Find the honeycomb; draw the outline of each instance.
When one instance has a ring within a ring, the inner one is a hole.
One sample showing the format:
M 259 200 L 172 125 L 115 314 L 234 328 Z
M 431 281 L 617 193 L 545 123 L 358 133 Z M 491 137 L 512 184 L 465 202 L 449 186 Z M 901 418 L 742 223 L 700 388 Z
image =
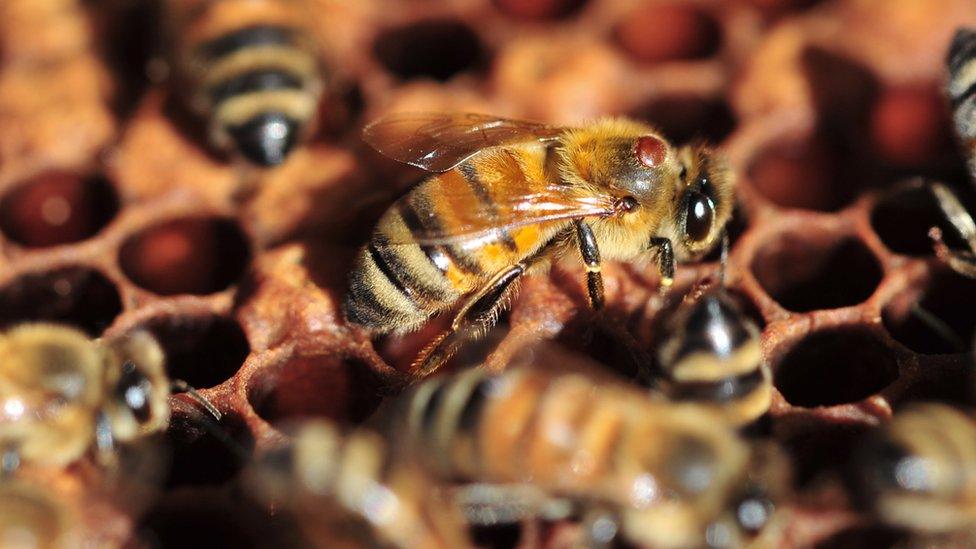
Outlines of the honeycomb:
M 349 426 L 364 421 L 407 381 L 406 367 L 442 321 L 413 335 L 375 339 L 343 323 L 338 309 L 353 254 L 385 207 L 422 175 L 377 155 L 358 140 L 361 124 L 391 110 L 469 110 L 566 124 L 610 113 L 651 121 L 678 143 L 700 136 L 724 146 L 739 177 L 739 195 L 727 275 L 728 287 L 763 327 L 762 349 L 774 372 L 776 392 L 766 428 L 793 456 L 796 492 L 782 546 L 891 544 L 900 538 L 859 513 L 842 491 L 836 474 L 860 434 L 889 418 L 898 405 L 925 398 L 972 405 L 971 335 L 976 327 L 976 282 L 954 275 L 934 259 L 926 234 L 929 226 L 944 224 L 921 181 L 933 177 L 967 190 L 965 167 L 952 137 L 942 86 L 945 47 L 957 25 L 976 25 L 972 0 L 443 0 L 303 0 L 331 76 L 316 135 L 277 170 L 257 173 L 213 151 L 165 78 L 157 4 L 133 0 L 4 0 L 0 19 L 0 327 L 36 318 L 68 322 L 97 337 L 145 327 L 158 337 L 167 353 L 170 374 L 197 387 L 223 414 L 220 434 L 201 428 L 201 408 L 184 395 L 173 396 L 174 416 L 167 433 L 172 464 L 161 491 L 137 517 L 99 500 L 86 471 L 71 471 L 51 481 L 84 516 L 88 535 L 111 544 L 297 544 L 293 527 L 241 495 L 234 481 L 248 456 L 283 442 L 278 426 L 291 419 L 319 415 Z M 578 349 L 624 374 L 633 374 L 634 357 L 652 356 L 664 318 L 717 273 L 717 253 L 700 263 L 680 266 L 674 289 L 662 296 L 653 266 L 612 264 L 604 269 L 609 312 L 599 319 L 588 310 L 581 269 L 571 264 L 526 281 L 516 302 L 489 339 L 469 350 L 495 368 L 525 338 L 551 338 Z M 524 529 L 521 546 L 557 546 L 571 540 L 571 529 Z M 943 321 L 957 337 L 941 335 L 919 319 L 916 304 Z M 242 197 L 241 180 L 252 180 L 254 191 Z

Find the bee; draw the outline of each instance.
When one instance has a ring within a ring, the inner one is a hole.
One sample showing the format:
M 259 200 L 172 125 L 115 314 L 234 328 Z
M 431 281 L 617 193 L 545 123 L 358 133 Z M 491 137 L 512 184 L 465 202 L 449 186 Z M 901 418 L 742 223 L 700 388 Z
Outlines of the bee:
M 219 149 L 235 150 L 252 163 L 264 167 L 280 165 L 302 137 L 310 131 L 323 90 L 323 78 L 315 43 L 302 24 L 303 15 L 293 0 L 169 0 L 170 18 L 175 36 L 175 66 L 188 91 L 190 107 L 208 121 L 211 142 Z
M 0 335 L 0 450 L 3 454 L 3 471 L 11 472 L 23 462 L 62 467 L 76 461 L 94 447 L 103 461 L 110 460 L 116 444 L 129 442 L 162 430 L 168 421 L 170 386 L 163 368 L 163 353 L 157 342 L 146 332 L 135 332 L 123 338 L 107 341 L 93 341 L 80 331 L 68 327 L 50 324 L 23 324 Z
M 608 511 L 628 542 L 657 547 L 695 547 L 705 545 L 709 529 L 725 528 L 719 540 L 746 540 L 763 528 L 775 508 L 765 491 L 752 490 L 750 449 L 721 417 L 702 407 L 653 399 L 638 388 L 577 373 L 553 372 L 541 368 L 511 367 L 494 376 L 477 367 L 451 377 L 437 377 L 422 382 L 394 408 L 401 422 L 394 422 L 394 447 L 403 449 L 437 478 L 504 486 L 532 486 L 553 497 L 567 499 L 585 511 Z M 477 503 L 477 495 L 467 494 L 467 507 Z M 486 505 L 506 499 L 495 495 Z M 517 500 L 512 495 L 507 504 L 511 508 Z M 749 512 L 738 511 L 744 504 Z
M 396 459 L 385 441 L 378 434 L 362 429 L 345 434 L 327 420 L 308 420 L 296 428 L 291 444 L 270 451 L 250 467 L 245 475 L 245 481 L 251 489 L 266 499 L 282 504 L 294 514 L 310 542 L 323 547 L 359 547 L 383 544 L 407 548 L 473 547 L 466 534 L 463 518 L 449 501 L 438 499 L 436 485 L 428 475 L 408 461 Z
M 947 93 L 951 102 L 955 129 L 965 149 L 970 171 L 976 178 L 976 29 L 961 28 L 957 31 L 951 43 L 947 57 L 948 71 Z
M 648 125 L 622 118 L 606 119 L 576 129 L 474 114 L 403 113 L 388 116 L 364 128 L 364 139 L 380 152 L 396 160 L 436 173 L 395 203 L 380 219 L 371 239 L 356 258 L 344 304 L 346 319 L 377 333 L 412 331 L 464 298 L 448 330 L 434 339 L 412 365 L 418 375 L 428 375 L 453 355 L 464 338 L 480 336 L 494 323 L 522 276 L 576 250 L 586 269 L 589 302 L 597 311 L 605 304 L 600 262 L 605 259 L 628 261 L 654 254 L 664 288 L 671 284 L 676 262 L 703 256 L 718 240 L 732 212 L 734 180 L 721 156 L 701 144 L 675 148 Z
M 928 186 L 936 199 L 936 203 L 949 223 L 958 233 L 966 244 L 967 250 L 951 249 L 944 241 L 940 227 L 931 227 L 929 235 L 933 242 L 936 256 L 953 270 L 961 275 L 971 278 L 976 278 L 976 223 L 954 192 L 945 185 L 937 182 L 931 182 Z
M 0 542 L 4 547 L 43 548 L 65 549 L 82 545 L 83 541 L 76 526 L 78 518 L 68 505 L 42 486 L 17 480 L 5 480 L 0 483 Z
M 866 442 L 859 445 L 849 468 L 848 484 L 856 498 L 886 524 L 924 534 L 939 534 L 973 529 L 976 524 L 976 426 L 969 416 L 949 406 L 935 403 L 922 403 L 909 406 L 895 414 L 889 423 L 868 437 Z
M 744 425 L 756 420 L 768 410 L 772 396 L 772 380 L 768 365 L 762 360 L 758 327 L 743 312 L 735 301 L 722 289 L 706 292 L 695 302 L 684 306 L 669 322 L 666 338 L 658 353 L 658 361 L 664 373 L 664 390 L 674 400 L 700 403 L 714 408 L 733 424 Z

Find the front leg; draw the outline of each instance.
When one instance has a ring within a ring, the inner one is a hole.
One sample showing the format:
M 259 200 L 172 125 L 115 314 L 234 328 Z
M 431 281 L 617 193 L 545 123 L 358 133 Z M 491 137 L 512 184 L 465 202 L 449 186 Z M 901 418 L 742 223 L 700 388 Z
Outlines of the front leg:
M 577 219 L 575 223 L 577 239 L 584 264 L 587 271 L 587 286 L 589 299 L 592 308 L 597 311 L 601 310 L 605 303 L 604 288 L 601 270 L 601 262 L 599 249 L 592 229 L 583 219 Z
M 672 285 L 674 279 L 675 267 L 675 263 L 673 249 L 670 239 L 662 237 L 651 237 L 649 247 L 655 249 L 657 254 L 662 289 L 666 289 Z

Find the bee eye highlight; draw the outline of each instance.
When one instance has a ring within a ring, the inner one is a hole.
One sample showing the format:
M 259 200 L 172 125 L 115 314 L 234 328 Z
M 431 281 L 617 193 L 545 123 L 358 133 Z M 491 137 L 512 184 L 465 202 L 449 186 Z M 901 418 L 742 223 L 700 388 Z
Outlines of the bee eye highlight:
M 667 154 L 667 144 L 660 138 L 653 136 L 644 136 L 638 139 L 636 147 L 636 154 L 640 162 L 644 165 L 652 168 L 657 166 L 664 162 Z
M 697 242 L 701 242 L 710 234 L 714 218 L 714 203 L 704 194 L 693 190 L 688 197 L 685 218 L 685 233 L 690 240 Z

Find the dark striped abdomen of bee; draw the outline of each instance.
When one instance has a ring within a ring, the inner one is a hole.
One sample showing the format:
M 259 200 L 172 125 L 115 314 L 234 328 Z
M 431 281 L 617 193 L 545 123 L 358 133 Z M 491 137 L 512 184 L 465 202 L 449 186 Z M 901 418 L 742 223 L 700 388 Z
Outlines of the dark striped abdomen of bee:
M 772 395 L 772 379 L 768 368 L 761 356 L 759 329 L 723 290 L 705 293 L 695 302 L 680 309 L 669 323 L 666 338 L 658 353 L 658 361 L 664 376 L 663 386 L 669 397 L 675 400 L 692 402 L 715 408 L 729 421 L 738 425 L 750 423 L 764 414 L 770 406 Z
M 957 31 L 949 49 L 948 62 L 949 78 L 947 88 L 953 111 L 954 125 L 964 147 L 971 173 L 976 177 L 976 29 L 964 29 Z
M 855 498 L 888 525 L 930 534 L 960 531 L 976 527 L 976 426 L 971 417 L 946 405 L 931 403 L 913 404 L 898 412 L 888 424 L 869 436 L 866 442 L 858 446 L 848 471 L 848 484 Z
M 193 108 L 209 120 L 211 140 L 220 148 L 235 150 L 251 162 L 267 168 L 282 163 L 313 123 L 323 88 L 321 68 L 314 42 L 304 30 L 300 10 L 290 0 L 262 0 L 246 2 L 241 0 L 207 1 L 196 9 L 180 8 L 181 0 L 172 0 L 178 51 L 177 63 L 188 86 Z
M 504 305 L 497 300 L 530 265 L 534 257 L 557 235 L 571 226 L 570 220 L 512 228 L 501 227 L 482 238 L 451 239 L 450 235 L 463 231 L 465 218 L 471 218 L 473 212 L 491 212 L 496 200 L 503 200 L 507 192 L 521 197 L 530 194 L 533 187 L 547 184 L 545 177 L 546 148 L 536 143 L 483 152 L 450 171 L 428 178 L 392 206 L 381 219 L 369 243 L 359 254 L 352 270 L 344 307 L 347 319 L 378 333 L 412 331 L 434 315 L 451 307 L 464 295 L 483 288 L 490 290 L 478 301 L 496 309 Z M 445 235 L 443 239 L 418 241 L 417 235 Z

